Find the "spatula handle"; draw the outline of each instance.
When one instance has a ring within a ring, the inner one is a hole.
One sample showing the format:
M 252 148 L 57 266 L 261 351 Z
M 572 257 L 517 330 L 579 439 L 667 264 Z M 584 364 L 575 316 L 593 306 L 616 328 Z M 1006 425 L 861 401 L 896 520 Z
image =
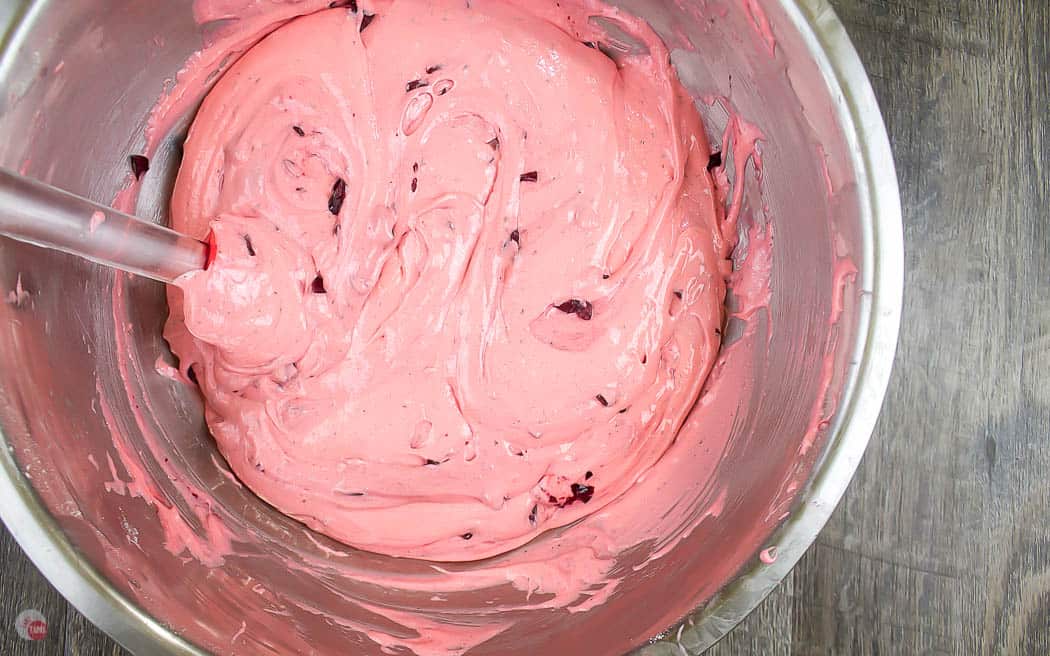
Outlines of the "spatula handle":
M 207 265 L 209 248 L 206 243 L 156 224 L 144 221 L 59 189 L 0 168 L 0 234 L 24 242 L 76 255 L 98 263 L 168 283 L 186 272 L 203 268 Z

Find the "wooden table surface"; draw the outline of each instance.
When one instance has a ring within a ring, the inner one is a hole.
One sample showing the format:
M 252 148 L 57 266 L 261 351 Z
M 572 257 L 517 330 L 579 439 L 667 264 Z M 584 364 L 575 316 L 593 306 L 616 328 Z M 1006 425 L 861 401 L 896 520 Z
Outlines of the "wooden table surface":
M 907 278 L 901 344 L 882 419 L 856 477 L 826 529 L 794 571 L 749 618 L 710 652 L 718 655 L 873 654 L 1050 654 L 1050 377 L 1050 142 L 1050 2 L 1046 0 L 833 0 L 867 67 L 885 115 L 897 163 L 904 209 Z M 74 610 L 44 580 L 5 531 L 0 536 L 0 655 L 126 654 Z M 41 610 L 50 624 L 45 642 L 21 641 L 13 629 L 15 615 L 27 607 Z

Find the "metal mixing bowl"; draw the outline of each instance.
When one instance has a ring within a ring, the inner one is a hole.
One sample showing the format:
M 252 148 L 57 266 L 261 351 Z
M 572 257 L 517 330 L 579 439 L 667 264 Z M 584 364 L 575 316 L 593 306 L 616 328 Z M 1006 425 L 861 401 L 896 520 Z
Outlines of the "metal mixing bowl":
M 618 3 L 647 18 L 670 45 L 682 79 L 699 100 L 721 95 L 764 132 L 762 193 L 751 183 L 745 203 L 748 222 L 772 221 L 776 229 L 772 303 L 773 347 L 755 363 L 756 391 L 739 415 L 719 471 L 728 490 L 725 509 L 640 573 L 627 574 L 611 601 L 588 612 L 551 611 L 522 621 L 470 654 L 590 653 L 593 635 L 613 636 L 622 651 L 638 648 L 645 654 L 697 654 L 727 632 L 777 584 L 814 540 L 852 477 L 881 407 L 896 344 L 902 289 L 902 236 L 898 191 L 887 136 L 869 83 L 842 26 L 825 0 L 624 0 Z M 316 538 L 226 478 L 194 392 L 153 373 L 153 363 L 168 352 L 160 334 L 166 308 L 161 285 L 120 275 L 69 257 L 0 239 L 0 286 L 13 290 L 19 278 L 29 297 L 0 305 L 0 417 L 6 449 L 0 450 L 0 515 L 23 548 L 58 589 L 90 619 L 136 654 L 289 653 L 309 647 L 319 653 L 379 653 L 379 646 L 339 621 L 363 619 L 336 591 L 390 602 L 399 591 L 366 589 L 328 561 Z M 0 165 L 107 203 L 127 181 L 127 155 L 141 150 L 145 120 L 153 103 L 203 38 L 189 0 L 144 3 L 137 0 L 0 1 L 0 25 L 7 26 L 0 67 Z M 250 536 L 216 567 L 168 551 L 156 507 L 106 489 L 115 440 L 138 469 L 117 471 L 117 479 L 150 479 L 158 494 L 171 499 L 161 510 L 187 517 L 191 529 L 203 530 L 158 459 L 213 496 L 207 501 Z M 137 204 L 138 214 L 163 222 L 181 136 L 173 133 L 158 153 Z M 833 330 L 836 347 L 830 397 L 837 399 L 833 417 L 809 457 L 796 457 L 820 389 L 822 354 Z M 834 303 L 833 274 L 836 255 L 848 255 L 860 271 L 838 324 L 828 322 Z M 354 568 L 420 574 L 421 564 L 352 552 Z M 700 102 L 715 144 L 727 119 L 717 103 Z M 775 57 L 755 26 L 754 7 L 762 7 L 776 38 Z M 779 548 L 775 563 L 760 563 L 756 554 L 767 544 Z M 477 594 L 452 600 L 466 608 L 486 601 Z M 807 483 L 796 491 L 785 486 L 800 476 Z M 396 601 L 408 607 L 420 601 L 408 595 Z M 161 439 L 147 449 L 148 433 Z M 821 157 L 835 192 L 829 192 Z

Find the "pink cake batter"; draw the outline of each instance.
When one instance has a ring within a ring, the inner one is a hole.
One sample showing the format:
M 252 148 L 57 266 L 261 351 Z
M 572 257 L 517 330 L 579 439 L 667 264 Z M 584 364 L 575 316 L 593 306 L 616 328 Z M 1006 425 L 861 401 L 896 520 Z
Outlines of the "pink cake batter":
M 193 123 L 172 203 L 173 226 L 202 238 L 212 231 L 219 249 L 209 270 L 185 276 L 170 293 L 171 316 L 165 333 L 185 372 L 192 370 L 204 393 L 209 427 L 236 475 L 263 499 L 312 528 L 352 546 L 392 555 L 461 562 L 497 555 L 600 510 L 630 491 L 665 454 L 695 403 L 719 351 L 729 250 L 708 166 L 711 153 L 696 111 L 647 25 L 634 26 L 656 52 L 611 60 L 586 38 L 597 29 L 550 3 L 444 0 L 398 0 L 371 5 L 372 14 L 340 7 L 295 19 L 253 46 L 214 86 Z

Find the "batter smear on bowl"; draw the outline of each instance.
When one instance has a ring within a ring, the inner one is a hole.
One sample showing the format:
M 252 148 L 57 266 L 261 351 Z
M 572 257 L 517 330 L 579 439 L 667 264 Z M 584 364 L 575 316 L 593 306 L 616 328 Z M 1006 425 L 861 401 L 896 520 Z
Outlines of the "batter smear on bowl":
M 662 47 L 613 57 L 590 13 L 615 21 L 620 14 L 601 4 L 443 0 L 397 0 L 336 7 L 287 22 L 248 51 L 213 87 L 193 123 L 172 202 L 173 226 L 202 238 L 212 231 L 218 251 L 208 270 L 186 275 L 170 293 L 171 316 L 165 333 L 185 373 L 192 368 L 205 397 L 208 426 L 237 476 L 263 499 L 318 531 L 355 547 L 396 556 L 455 561 L 476 560 L 505 552 L 599 510 L 630 491 L 670 447 L 697 399 L 719 351 L 729 247 L 708 168 L 712 154 L 691 98 L 679 83 Z M 658 38 L 641 22 L 623 17 L 623 28 L 647 44 Z

